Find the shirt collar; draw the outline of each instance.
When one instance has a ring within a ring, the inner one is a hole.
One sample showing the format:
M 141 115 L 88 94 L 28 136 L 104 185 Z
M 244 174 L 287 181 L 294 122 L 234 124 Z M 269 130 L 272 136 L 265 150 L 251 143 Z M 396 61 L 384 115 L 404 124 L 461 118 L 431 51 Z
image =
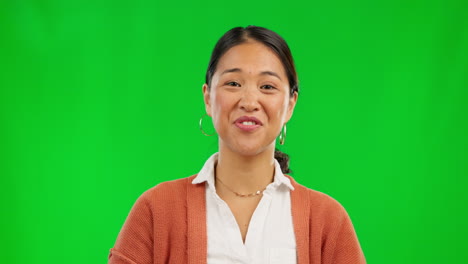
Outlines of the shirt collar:
M 191 183 L 194 184 L 198 184 L 203 182 L 207 182 L 210 189 L 215 190 L 214 185 L 214 167 L 218 159 L 218 153 L 215 153 L 207 160 L 202 168 L 198 174 Z M 275 166 L 275 171 L 274 180 L 272 184 L 275 187 L 282 185 L 282 184 L 286 186 L 291 190 L 295 190 L 291 183 L 290 179 L 288 178 L 282 173 L 280 165 L 276 159 L 274 160 Z

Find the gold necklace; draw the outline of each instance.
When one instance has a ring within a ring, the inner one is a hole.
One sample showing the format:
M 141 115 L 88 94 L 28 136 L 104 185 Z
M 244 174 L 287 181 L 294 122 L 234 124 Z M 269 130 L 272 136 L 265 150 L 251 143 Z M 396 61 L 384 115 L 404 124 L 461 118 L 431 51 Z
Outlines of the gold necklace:
M 253 193 L 245 194 L 241 194 L 231 189 L 225 184 L 217 177 L 216 176 L 216 180 L 217 180 L 230 191 L 233 192 L 236 196 L 244 198 L 250 197 L 254 197 L 264 193 L 263 192 L 266 190 L 266 186 L 263 190 L 259 190 Z

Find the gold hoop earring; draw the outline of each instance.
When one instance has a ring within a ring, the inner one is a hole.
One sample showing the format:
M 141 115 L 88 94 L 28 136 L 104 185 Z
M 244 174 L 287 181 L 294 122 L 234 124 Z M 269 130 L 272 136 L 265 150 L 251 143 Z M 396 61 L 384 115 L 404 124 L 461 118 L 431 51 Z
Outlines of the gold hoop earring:
M 279 141 L 280 145 L 284 145 L 286 136 L 287 129 L 286 128 L 286 124 L 284 124 L 279 135 Z
M 206 116 L 208 116 L 208 114 L 205 114 L 200 118 L 199 123 L 199 128 L 202 133 L 206 136 L 211 136 L 215 135 L 215 133 L 211 134 L 207 134 L 203 129 L 202 122 L 203 124 L 203 118 Z

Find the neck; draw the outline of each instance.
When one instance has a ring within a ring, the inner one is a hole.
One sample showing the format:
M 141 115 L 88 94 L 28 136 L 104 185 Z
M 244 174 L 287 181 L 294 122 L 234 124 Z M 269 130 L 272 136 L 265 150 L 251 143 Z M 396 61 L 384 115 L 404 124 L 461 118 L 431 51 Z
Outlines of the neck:
M 223 183 L 239 193 L 251 193 L 264 188 L 273 181 L 274 173 L 274 144 L 258 154 L 246 156 L 232 151 L 228 148 L 220 145 L 220 149 L 215 172 L 216 172 L 216 177 L 221 179 Z

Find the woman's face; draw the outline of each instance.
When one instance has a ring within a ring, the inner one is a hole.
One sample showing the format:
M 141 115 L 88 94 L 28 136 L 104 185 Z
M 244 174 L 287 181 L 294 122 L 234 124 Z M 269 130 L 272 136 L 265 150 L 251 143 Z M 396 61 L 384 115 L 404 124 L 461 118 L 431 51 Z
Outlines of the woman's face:
M 213 76 L 210 90 L 206 83 L 203 87 L 204 99 L 207 113 L 212 117 L 214 126 L 219 136 L 220 150 L 227 148 L 231 151 L 248 156 L 259 154 L 267 149 L 275 149 L 275 140 L 284 124 L 291 118 L 297 99 L 297 92 L 291 97 L 289 93 L 289 82 L 284 68 L 280 60 L 274 52 L 260 42 L 248 41 L 248 42 L 232 47 L 219 60 L 216 71 Z

